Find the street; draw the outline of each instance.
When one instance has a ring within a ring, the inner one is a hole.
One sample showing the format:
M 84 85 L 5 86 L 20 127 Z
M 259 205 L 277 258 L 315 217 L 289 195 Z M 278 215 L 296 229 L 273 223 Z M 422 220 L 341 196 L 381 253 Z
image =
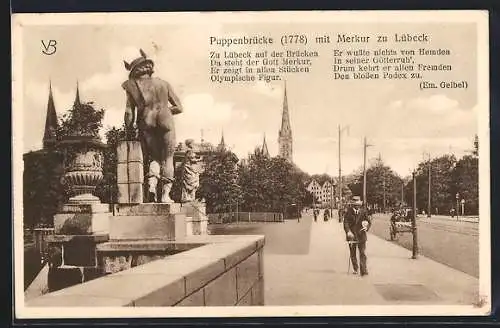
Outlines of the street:
M 334 212 L 334 217 L 327 222 L 320 220 L 314 222 L 311 213 L 304 214 L 300 221 L 290 220 L 280 223 L 257 223 L 213 224 L 209 225 L 210 234 L 265 234 L 264 260 L 265 280 L 265 305 L 373 305 L 472 304 L 477 297 L 478 279 L 465 272 L 468 268 L 454 269 L 452 258 L 458 254 L 469 257 L 474 256 L 459 249 L 452 251 L 452 247 L 461 234 L 457 232 L 445 232 L 443 228 L 453 230 L 455 222 L 421 223 L 424 236 L 429 231 L 434 231 L 435 236 L 442 238 L 447 233 L 451 235 L 442 242 L 451 245 L 446 248 L 439 243 L 426 242 L 424 250 L 430 245 L 438 249 L 426 254 L 438 253 L 441 249 L 446 261 L 452 264 L 447 265 L 425 255 L 416 260 L 411 260 L 411 252 L 394 242 L 387 241 L 387 217 L 374 217 L 373 232 L 383 234 L 383 238 L 372 234 L 368 239 L 367 254 L 370 275 L 363 278 L 349 273 L 348 262 L 348 251 L 345 241 L 345 233 Z M 411 240 L 411 236 L 402 236 L 401 241 Z M 466 263 L 478 266 L 469 258 Z
M 459 222 L 446 218 L 434 217 L 429 218 L 423 217 L 419 217 L 417 221 L 419 249 L 420 254 L 441 263 L 466 273 L 475 277 L 479 277 L 479 241 L 478 224 L 470 222 Z M 370 232 L 386 240 L 390 240 L 389 233 L 389 224 L 390 214 L 375 214 Z M 412 249 L 412 233 L 403 233 L 398 235 L 398 239 L 394 242 L 410 250 Z

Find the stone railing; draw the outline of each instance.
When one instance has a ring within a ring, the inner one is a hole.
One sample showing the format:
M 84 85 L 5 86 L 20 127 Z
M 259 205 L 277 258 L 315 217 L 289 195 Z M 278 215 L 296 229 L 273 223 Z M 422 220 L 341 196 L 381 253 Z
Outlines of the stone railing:
M 263 254 L 264 236 L 199 235 L 187 237 L 183 240 L 172 242 L 177 246 L 187 245 L 192 249 L 123 271 L 44 295 L 27 302 L 27 307 L 104 307 L 129 306 L 133 307 L 152 306 L 235 306 L 264 305 L 264 285 Z
M 249 222 L 283 222 L 283 213 L 277 212 L 225 212 L 223 213 L 215 213 L 207 214 L 210 224 L 240 223 Z

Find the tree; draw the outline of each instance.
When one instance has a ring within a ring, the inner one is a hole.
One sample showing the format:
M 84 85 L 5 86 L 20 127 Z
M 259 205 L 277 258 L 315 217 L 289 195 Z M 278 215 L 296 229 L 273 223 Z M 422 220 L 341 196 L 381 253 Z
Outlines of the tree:
M 366 185 L 367 197 L 366 201 L 368 205 L 372 205 L 378 208 L 385 208 L 397 206 L 401 201 L 401 194 L 402 178 L 394 172 L 392 171 L 390 167 L 384 164 L 381 158 L 377 158 L 366 171 Z M 354 194 L 361 196 L 363 191 L 363 173 L 359 172 L 356 180 L 349 185 Z
M 70 195 L 68 186 L 61 182 L 64 172 L 64 160 L 73 156 L 76 150 L 73 146 L 65 145 L 58 142 L 54 149 L 46 149 L 36 152 L 25 154 L 25 160 L 23 177 L 24 191 L 23 199 L 24 211 L 24 223 L 26 227 L 32 228 L 40 224 L 53 225 L 53 217 L 57 212 L 60 205 L 66 202 Z M 59 120 L 59 125 L 56 133 L 58 141 L 71 137 L 87 137 L 98 138 L 104 114 L 104 109 L 96 110 L 92 102 L 86 103 L 76 102 Z
M 241 189 L 238 183 L 238 159 L 236 155 L 230 151 L 225 150 L 218 152 L 214 152 L 204 159 L 205 167 L 203 172 L 200 176 L 200 187 L 197 192 L 197 198 L 201 198 L 206 200 L 207 212 L 211 213 L 218 212 L 222 212 L 230 210 L 242 201 Z
M 419 211 L 425 210 L 427 213 L 428 205 L 429 175 L 429 167 L 431 171 L 431 209 L 432 213 L 436 214 L 436 208 L 438 213 L 448 213 L 450 208 L 454 207 L 454 199 L 456 191 L 456 186 L 454 182 L 454 171 L 456 163 L 456 159 L 454 155 L 443 155 L 428 161 L 422 161 L 418 166 L 415 172 L 416 176 L 416 198 L 417 202 L 416 206 Z M 413 204 L 413 183 L 411 180 L 405 189 L 406 200 L 408 204 Z
M 477 215 L 479 211 L 479 187 L 478 183 L 479 181 L 478 158 L 470 155 L 466 155 L 457 162 L 455 167 L 453 179 L 456 186 L 456 192 L 458 192 L 460 196 L 460 200 L 465 199 L 465 207 L 464 205 L 465 214 L 470 215 Z
M 59 207 L 66 199 L 64 187 L 61 183 L 61 178 L 64 172 L 61 153 L 41 151 L 42 152 L 32 152 L 25 155 L 24 162 L 23 183 L 24 187 L 23 190 L 24 224 L 25 228 L 31 229 L 41 225 L 51 226 L 53 223 L 53 216 L 56 214 Z
M 272 158 L 262 155 L 257 151 L 249 157 L 247 164 L 240 166 L 240 184 L 242 188 L 243 196 L 243 208 L 247 211 L 261 211 L 298 213 L 307 204 L 311 205 L 312 201 L 311 197 L 306 189 L 306 182 L 311 178 L 293 164 L 280 157 Z
M 104 109 L 96 109 L 93 102 L 82 103 L 76 100 L 72 107 L 60 118 L 60 122 L 57 133 L 58 139 L 62 139 L 73 136 L 88 136 L 96 138 L 99 138 L 99 133 L 102 126 L 102 122 L 104 115 Z

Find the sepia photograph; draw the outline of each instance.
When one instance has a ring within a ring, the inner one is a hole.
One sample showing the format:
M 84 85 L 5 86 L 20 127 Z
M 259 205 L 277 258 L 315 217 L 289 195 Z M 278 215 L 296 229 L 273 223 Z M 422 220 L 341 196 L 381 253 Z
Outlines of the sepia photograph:
M 14 262 L 15 316 L 21 318 L 221 317 L 249 316 L 488 315 L 491 311 L 489 150 L 488 13 L 483 11 L 391 11 L 372 12 L 313 11 L 307 12 L 270 12 L 13 14 L 12 19 Z

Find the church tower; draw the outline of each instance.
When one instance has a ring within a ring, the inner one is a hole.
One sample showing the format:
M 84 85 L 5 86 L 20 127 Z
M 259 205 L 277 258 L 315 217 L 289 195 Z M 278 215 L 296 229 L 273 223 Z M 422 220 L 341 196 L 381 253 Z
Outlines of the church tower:
M 279 156 L 286 159 L 291 162 L 293 161 L 292 135 L 288 107 L 286 87 L 286 83 L 285 82 L 284 91 L 284 96 L 282 117 L 281 128 L 279 132 L 279 136 L 278 140 L 279 146 Z
M 49 95 L 47 107 L 45 127 L 44 131 L 43 140 L 43 148 L 45 149 L 50 148 L 56 144 L 57 140 L 57 133 L 58 123 L 56 111 L 52 93 L 51 82 L 49 85 Z

